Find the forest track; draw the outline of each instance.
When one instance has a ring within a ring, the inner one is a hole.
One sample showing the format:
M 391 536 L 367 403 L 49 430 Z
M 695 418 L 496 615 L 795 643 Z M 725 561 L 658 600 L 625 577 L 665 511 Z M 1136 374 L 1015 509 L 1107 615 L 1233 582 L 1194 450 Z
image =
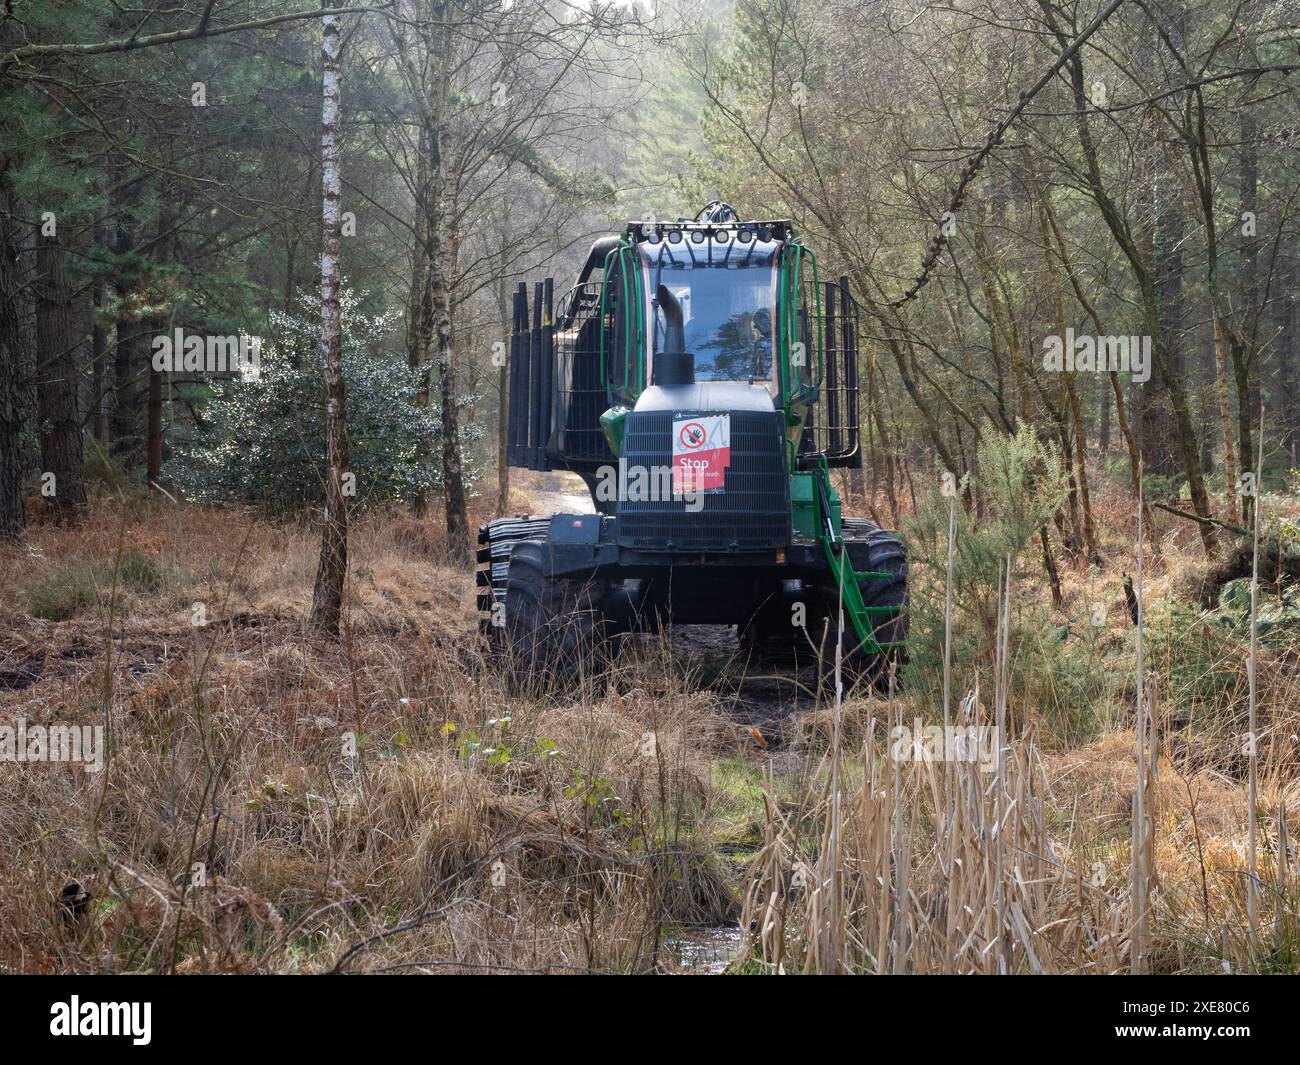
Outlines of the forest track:
M 778 734 L 780 722 L 794 713 L 812 708 L 816 703 L 817 676 L 814 669 L 775 665 L 749 656 L 740 643 L 734 625 L 679 625 L 667 629 L 663 635 L 645 634 L 638 638 L 651 644 L 663 637 L 680 674 L 687 678 L 692 689 L 713 692 L 726 704 L 728 716 L 737 724 L 757 728 L 769 741 Z
M 515 470 L 513 475 L 520 490 L 530 501 L 530 516 L 541 516 L 559 513 L 594 513 L 595 509 L 585 483 L 575 474 L 564 471 L 540 473 Z

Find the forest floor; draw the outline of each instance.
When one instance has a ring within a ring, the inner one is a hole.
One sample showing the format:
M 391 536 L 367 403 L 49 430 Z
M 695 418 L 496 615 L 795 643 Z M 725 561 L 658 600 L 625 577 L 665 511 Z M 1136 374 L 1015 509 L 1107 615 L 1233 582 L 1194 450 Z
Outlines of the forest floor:
M 1032 675 L 1011 694 L 1017 816 L 1032 847 L 1007 874 L 1019 901 L 957 877 L 951 855 L 981 850 L 978 797 L 964 838 L 942 818 L 927 766 L 880 770 L 886 724 L 942 716 L 924 694 L 850 693 L 838 723 L 843 760 L 827 759 L 836 726 L 832 700 L 807 682 L 743 661 L 731 630 L 711 628 L 636 642 L 616 666 L 567 696 L 508 696 L 478 647 L 472 575 L 446 566 L 438 520 L 378 513 L 355 520 L 344 638 L 330 642 L 306 628 L 318 534 L 237 508 L 215 508 L 101 499 L 79 529 L 34 524 L 25 547 L 0 549 L 0 726 L 105 725 L 108 756 L 102 772 L 68 764 L 0 761 L 0 967 L 25 972 L 154 971 L 718 971 L 739 951 L 738 967 L 813 968 L 825 920 L 800 877 L 827 853 L 827 781 L 834 770 L 854 799 L 835 815 L 852 927 L 840 949 L 856 968 L 884 967 L 879 951 L 906 939 L 907 968 L 986 971 L 1002 950 L 1023 971 L 1119 972 L 1127 963 L 1135 787 L 1131 629 L 1116 623 L 1103 641 L 1067 621 L 1099 597 L 1124 619 L 1125 523 L 1116 517 L 1102 574 L 1063 562 L 1065 628 L 1049 676 Z M 1164 971 L 1293 970 L 1300 955 L 1291 828 L 1300 816 L 1300 640 L 1277 629 L 1261 650 L 1257 669 L 1261 730 L 1257 863 L 1264 890 L 1253 938 L 1246 926 L 1247 777 L 1240 746 L 1247 646 L 1238 628 L 1186 601 L 1202 562 L 1193 529 L 1173 520 L 1147 565 L 1150 664 L 1158 674 L 1156 774 L 1146 784 L 1154 831 L 1146 964 Z M 511 511 L 578 509 L 575 487 L 555 479 L 517 487 Z M 878 889 L 875 860 L 910 875 L 917 911 Z M 1027 560 L 1016 593 L 1046 611 L 1042 574 Z M 984 916 L 1006 918 L 1002 932 L 964 927 L 958 903 Z M 942 937 L 931 926 L 939 912 L 956 914 Z

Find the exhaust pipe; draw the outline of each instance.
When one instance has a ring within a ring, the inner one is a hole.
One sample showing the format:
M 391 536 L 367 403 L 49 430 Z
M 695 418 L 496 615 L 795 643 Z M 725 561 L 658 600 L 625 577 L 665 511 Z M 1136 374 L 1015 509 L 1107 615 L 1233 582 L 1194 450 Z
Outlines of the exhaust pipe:
M 691 385 L 695 383 L 693 355 L 685 351 L 684 328 L 684 318 L 680 302 L 667 287 L 661 284 L 656 291 L 657 302 L 665 318 L 664 349 L 655 353 L 652 371 L 652 384 L 665 387 Z

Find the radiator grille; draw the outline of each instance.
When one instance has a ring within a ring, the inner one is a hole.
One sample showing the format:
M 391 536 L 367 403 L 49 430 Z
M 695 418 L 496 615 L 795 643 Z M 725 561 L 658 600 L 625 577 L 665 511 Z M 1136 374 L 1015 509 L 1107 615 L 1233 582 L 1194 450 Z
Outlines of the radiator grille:
M 719 552 L 769 549 L 789 545 L 791 537 L 789 490 L 780 412 L 741 412 L 730 412 L 731 455 L 722 493 L 705 493 L 702 511 L 688 512 L 686 500 L 618 500 L 618 544 L 635 549 L 695 552 Z M 672 429 L 675 416 L 708 412 L 663 412 L 630 412 L 625 423 L 624 455 L 628 468 L 665 469 L 672 465 Z

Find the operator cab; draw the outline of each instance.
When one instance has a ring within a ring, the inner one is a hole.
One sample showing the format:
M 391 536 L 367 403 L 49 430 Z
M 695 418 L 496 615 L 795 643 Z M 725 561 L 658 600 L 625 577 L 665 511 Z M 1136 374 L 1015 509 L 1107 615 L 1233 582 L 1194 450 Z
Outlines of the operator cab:
M 715 410 L 730 402 L 742 410 L 770 410 L 789 405 L 789 392 L 806 393 L 815 367 L 807 356 L 815 346 L 808 332 L 808 316 L 794 309 L 801 290 L 809 287 L 811 254 L 795 240 L 787 222 L 752 223 L 713 217 L 707 208 L 698 220 L 670 224 L 632 223 L 606 266 L 606 306 L 616 310 L 615 341 L 611 355 L 612 392 L 616 402 L 635 410 L 664 409 L 665 404 Z M 692 392 L 686 391 L 680 373 L 665 370 L 666 361 L 680 368 L 682 352 L 689 357 Z M 668 300 L 680 314 L 681 332 L 670 331 Z M 802 286 L 792 281 L 801 262 L 807 275 Z M 656 389 L 671 384 L 680 386 L 670 399 Z
M 861 462 L 857 412 L 857 315 L 845 279 L 821 282 L 815 255 L 786 220 L 742 220 L 725 204 L 711 203 L 693 219 L 630 221 L 623 232 L 594 242 L 573 288 L 552 303 L 550 280 L 535 285 L 531 305 L 524 284 L 517 291 L 510 354 L 508 462 L 536 470 L 567 468 L 585 477 L 598 510 L 618 519 L 619 542 L 645 550 L 729 553 L 778 549 L 791 541 L 791 494 L 793 481 L 819 466 L 856 466 Z M 596 490 L 610 468 L 644 467 L 656 478 L 668 469 L 676 486 L 693 470 L 707 470 L 704 505 L 685 510 L 681 498 L 611 501 Z
M 665 402 L 710 409 L 727 402 L 740 404 L 743 409 L 772 410 L 780 388 L 774 355 L 774 326 L 777 315 L 777 270 L 782 244 L 779 240 L 759 240 L 750 228 L 722 227 L 714 229 L 671 230 L 659 241 L 646 240 L 636 245 L 646 303 L 648 358 L 652 376 L 635 409 L 662 409 Z M 679 391 L 672 399 L 654 392 L 653 369 L 676 338 L 691 359 L 696 396 L 688 396 Z M 681 334 L 669 332 L 669 311 L 681 317 Z M 663 288 L 677 306 L 666 309 L 659 295 Z

